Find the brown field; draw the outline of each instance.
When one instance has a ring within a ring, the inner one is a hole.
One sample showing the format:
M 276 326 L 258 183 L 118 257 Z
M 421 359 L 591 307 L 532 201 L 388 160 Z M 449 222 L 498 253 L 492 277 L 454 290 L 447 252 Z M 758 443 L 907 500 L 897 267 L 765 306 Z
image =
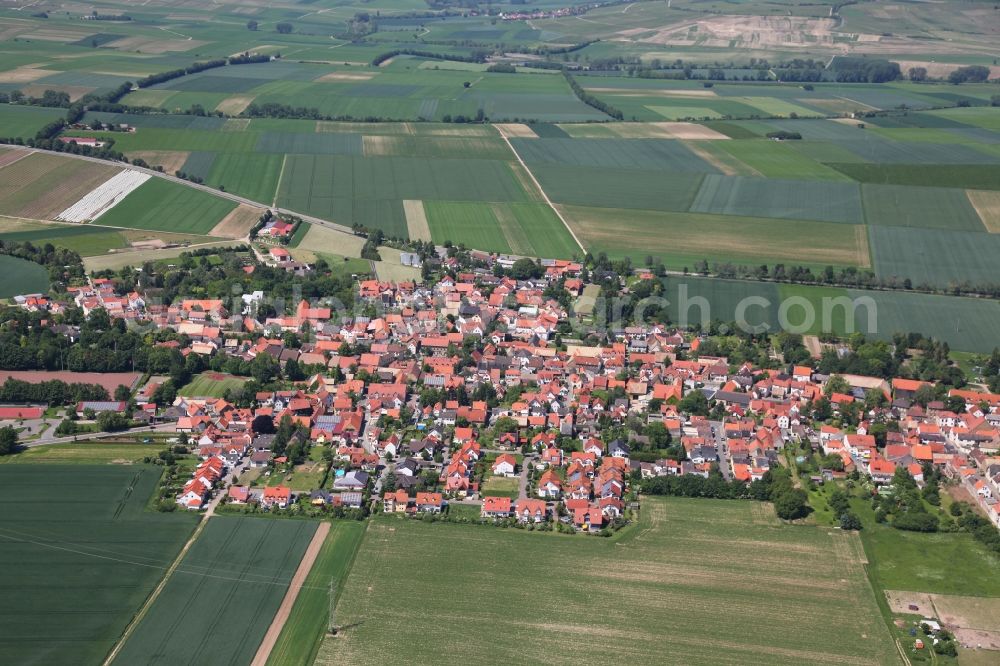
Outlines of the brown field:
M 367 81 L 377 76 L 380 72 L 364 71 L 355 72 L 341 71 L 327 73 L 313 80 L 319 82 L 357 81 Z
M 513 123 L 495 123 L 494 125 L 501 134 L 507 138 L 537 138 L 537 134 L 527 124 Z
M 234 95 L 225 99 L 216 106 L 216 110 L 228 115 L 237 115 L 243 112 L 251 102 L 255 99 L 256 95 Z
M 162 54 L 172 52 L 182 52 L 192 50 L 208 43 L 200 40 L 175 38 L 171 39 L 157 39 L 141 36 L 132 36 L 106 43 L 103 47 L 149 54 Z
M 708 98 L 717 97 L 717 93 L 711 90 L 681 89 L 649 89 L 641 88 L 629 89 L 625 88 L 589 87 L 585 89 L 592 93 L 605 93 L 625 97 L 657 97 L 680 98 Z
M 20 67 L 16 69 L 0 72 L 0 83 L 28 83 L 47 76 L 60 73 L 56 71 L 30 67 Z
M 190 154 L 188 151 L 169 151 L 151 150 L 149 151 L 135 151 L 127 153 L 127 157 L 131 159 L 141 159 L 150 165 L 163 167 L 165 173 L 172 175 L 177 171 L 182 169 Z
M 224 218 L 208 233 L 212 236 L 236 239 L 245 237 L 253 226 L 260 218 L 264 210 L 241 203 Z
M 832 18 L 780 17 L 729 15 L 686 21 L 656 28 L 636 28 L 620 31 L 617 36 L 624 40 L 660 45 L 732 48 L 805 47 L 822 47 L 840 49 L 834 42 L 834 30 L 838 23 Z
M 606 251 L 610 256 L 623 254 L 704 257 L 722 257 L 749 261 L 764 258 L 808 263 L 864 266 L 871 265 L 864 225 L 856 225 L 858 229 L 844 229 L 845 224 L 765 219 L 721 215 L 598 208 L 562 205 L 557 207 L 589 251 Z
M 98 373 L 63 371 L 12 371 L 0 370 L 0 385 L 9 378 L 34 384 L 46 381 L 57 380 L 69 383 L 99 384 L 112 394 L 119 385 L 124 385 L 133 390 L 141 378 L 142 373 Z
M 347 233 L 340 232 L 317 225 L 311 225 L 299 246 L 316 252 L 346 256 L 359 257 L 365 241 L 362 237 Z
M 77 101 L 85 95 L 94 91 L 94 87 L 66 85 L 30 84 L 25 86 L 21 87 L 21 91 L 26 95 L 30 97 L 40 97 L 48 90 L 67 93 L 70 97 L 71 101 Z
M 18 162 L 18 168 L 0 170 L 0 213 L 12 216 L 36 219 L 50 219 L 77 201 L 96 187 L 120 171 L 117 167 L 40 153 L 33 153 Z
M 686 146 L 693 152 L 704 160 L 718 169 L 725 175 L 758 176 L 762 175 L 756 170 L 735 157 L 724 151 L 716 149 L 710 144 L 702 142 L 685 142 Z
M 403 207 L 407 225 L 407 229 L 409 237 L 414 240 L 431 241 L 432 239 L 424 206 L 422 200 L 403 200 Z
M 127 266 L 140 266 L 146 262 L 166 261 L 178 258 L 180 254 L 194 249 L 223 248 L 238 246 L 241 242 L 228 240 L 229 241 L 210 242 L 184 247 L 179 247 L 160 249 L 125 251 L 84 258 L 84 266 L 87 271 L 117 270 Z
M 0 168 L 2 168 L 28 156 L 28 155 L 33 154 L 32 151 L 17 150 L 5 148 L 0 152 Z
M 992 191 L 968 190 L 965 192 L 987 230 L 991 233 L 1000 233 L 1000 192 Z

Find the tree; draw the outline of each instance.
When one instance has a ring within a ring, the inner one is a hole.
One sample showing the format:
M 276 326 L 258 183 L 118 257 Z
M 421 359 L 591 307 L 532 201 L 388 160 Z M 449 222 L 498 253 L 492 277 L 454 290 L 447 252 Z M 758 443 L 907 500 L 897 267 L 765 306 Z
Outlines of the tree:
M 0 455 L 7 455 L 13 453 L 17 450 L 18 442 L 18 435 L 16 430 L 10 425 L 0 429 Z
M 646 427 L 644 434 L 648 437 L 651 447 L 655 449 L 664 449 L 670 446 L 672 439 L 670 432 L 661 422 L 654 422 Z
M 114 394 L 114 399 L 117 401 L 128 401 L 131 396 L 131 390 L 126 386 L 121 384 L 116 387 Z
M 809 514 L 808 498 L 804 490 L 798 489 L 792 489 L 779 495 L 774 502 L 775 509 L 778 517 L 784 520 L 796 520 L 804 517 Z
M 258 22 L 255 20 L 249 20 L 246 25 L 247 25 L 247 29 L 251 31 L 257 31 L 258 27 Z
M 280 22 L 276 24 L 276 31 L 281 34 L 289 34 L 293 31 L 293 27 L 291 23 L 285 22 Z
M 840 515 L 840 525 L 843 530 L 849 530 L 858 531 L 862 529 L 862 524 L 857 515 L 850 511 L 848 511 Z
M 908 69 L 908 78 L 912 81 L 926 81 L 928 73 L 926 68 L 922 67 L 913 67 Z
M 102 431 L 109 432 L 119 432 L 128 429 L 130 422 L 127 416 L 113 411 L 102 411 L 97 418 L 97 425 Z
M 703 392 L 699 390 L 689 391 L 678 404 L 678 409 L 685 414 L 694 415 L 707 416 L 709 412 L 709 403 L 707 398 Z

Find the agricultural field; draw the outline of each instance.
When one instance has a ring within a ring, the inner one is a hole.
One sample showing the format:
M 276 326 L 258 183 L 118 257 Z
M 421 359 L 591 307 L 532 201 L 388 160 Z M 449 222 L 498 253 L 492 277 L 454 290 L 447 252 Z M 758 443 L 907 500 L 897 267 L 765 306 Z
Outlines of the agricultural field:
M 525 654 L 543 655 L 550 664 L 621 659 L 623 649 L 634 664 L 661 663 L 666 648 L 673 659 L 691 664 L 747 661 L 766 651 L 770 663 L 895 663 L 898 659 L 862 567 L 858 536 L 815 527 L 781 526 L 769 506 L 752 503 L 647 498 L 638 525 L 617 538 L 601 539 L 440 524 L 431 525 L 392 518 L 377 519 L 368 529 L 337 604 L 338 636 L 324 638 L 316 664 L 367 664 L 374 652 L 382 663 L 409 663 L 456 658 L 473 651 L 484 664 L 523 661 Z M 560 567 L 515 567 L 511 561 L 559 561 Z M 421 576 L 385 577 L 385 571 L 422 570 Z M 443 552 L 451 566 L 439 567 Z M 580 639 L 583 635 L 603 637 L 598 641 Z M 449 639 L 458 633 L 464 638 L 457 643 Z M 720 547 L 730 555 L 716 557 Z M 663 636 L 672 637 L 664 648 Z
M 543 204 L 527 203 L 478 203 L 429 201 L 424 203 L 433 240 L 440 245 L 449 240 L 454 243 L 463 243 L 468 247 L 506 254 L 539 257 L 561 257 L 572 256 L 580 251 L 563 223 L 549 207 Z
M 238 391 L 246 381 L 246 378 L 211 372 L 205 372 L 194 377 L 192 381 L 178 391 L 179 395 L 200 398 L 222 398 L 227 391 Z
M 23 294 L 46 293 L 49 287 L 49 274 L 45 267 L 30 261 L 2 254 L 0 258 L 0 298 L 9 298 L 16 295 Z
M 27 448 L 15 454 L 0 458 L 0 464 L 34 465 L 38 464 L 79 465 L 137 464 L 147 457 L 155 457 L 164 447 L 164 441 L 161 437 L 144 436 L 133 439 L 86 441 L 38 446 Z M 150 439 L 149 443 L 143 443 L 143 439 Z
M 812 334 L 827 332 L 840 335 L 858 331 L 879 339 L 890 340 L 895 333 L 918 331 L 939 340 L 947 341 L 952 349 L 987 353 L 996 346 L 995 328 L 1000 318 L 1000 304 L 990 300 L 923 294 L 714 279 L 691 276 L 671 276 L 666 279 L 666 290 L 671 320 L 698 323 L 712 321 L 731 322 L 737 318 L 737 308 L 741 302 L 746 303 L 743 314 L 748 327 L 766 325 L 770 331 L 779 330 L 779 310 L 783 301 L 792 297 L 810 303 L 815 314 L 815 322 L 800 332 Z M 805 318 L 801 304 L 788 307 L 788 322 L 793 326 L 804 326 Z M 841 299 L 845 297 L 855 303 L 852 315 L 838 301 L 828 300 L 829 316 L 824 316 L 824 299 Z M 765 298 L 769 305 L 763 307 L 745 298 Z M 698 306 L 702 297 L 708 303 L 705 312 Z
M 329 616 L 331 605 L 336 603 L 343 581 L 347 576 L 367 527 L 365 523 L 353 521 L 337 521 L 332 523 L 319 554 L 303 585 L 290 615 L 266 663 L 275 666 L 282 666 L 288 664 L 312 664 L 319 649 L 322 639 L 329 627 Z
M 146 504 L 155 489 L 162 469 L 150 466 L 61 464 L 63 459 L 34 459 L 47 464 L 0 465 L 0 501 L 4 508 L 0 521 L 0 577 L 5 590 L 0 615 L 0 662 L 100 664 L 146 598 L 151 593 L 195 526 L 195 516 L 147 512 Z
M 199 662 L 210 654 L 212 663 L 249 664 L 281 601 L 306 548 L 316 529 L 315 522 L 274 520 L 242 517 L 215 516 L 211 519 L 171 576 L 149 610 L 126 641 L 113 663 L 167 664 Z
M 100 217 L 102 224 L 115 227 L 207 234 L 236 207 L 236 203 L 217 197 L 211 194 L 160 178 L 152 178 L 131 193 L 112 209 Z
M 50 122 L 56 120 L 64 115 L 62 111 L 58 109 L 21 106 L 6 104 L 0 104 L 0 137 L 7 138 L 23 137 L 22 138 L 34 137 L 37 131 Z

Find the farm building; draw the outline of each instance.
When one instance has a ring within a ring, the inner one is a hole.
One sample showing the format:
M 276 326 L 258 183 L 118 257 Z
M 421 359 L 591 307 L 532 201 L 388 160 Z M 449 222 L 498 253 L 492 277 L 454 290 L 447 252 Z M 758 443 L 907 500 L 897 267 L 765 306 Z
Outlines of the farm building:
M 123 401 L 82 401 L 77 403 L 75 411 L 78 417 L 82 418 L 88 409 L 96 414 L 104 412 L 109 412 L 124 413 L 128 404 Z

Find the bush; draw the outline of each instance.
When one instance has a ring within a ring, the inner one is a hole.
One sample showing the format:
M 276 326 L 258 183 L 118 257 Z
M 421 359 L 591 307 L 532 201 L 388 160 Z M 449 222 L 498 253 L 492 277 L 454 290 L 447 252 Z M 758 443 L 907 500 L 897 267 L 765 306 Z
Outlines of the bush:
M 938 530 L 939 522 L 936 516 L 928 513 L 903 513 L 895 517 L 892 521 L 892 526 L 899 530 L 922 532 L 935 532 Z
M 774 501 L 776 512 L 779 518 L 786 520 L 793 520 L 802 518 L 808 515 L 809 511 L 808 498 L 806 492 L 800 489 L 793 489 L 778 495 Z

